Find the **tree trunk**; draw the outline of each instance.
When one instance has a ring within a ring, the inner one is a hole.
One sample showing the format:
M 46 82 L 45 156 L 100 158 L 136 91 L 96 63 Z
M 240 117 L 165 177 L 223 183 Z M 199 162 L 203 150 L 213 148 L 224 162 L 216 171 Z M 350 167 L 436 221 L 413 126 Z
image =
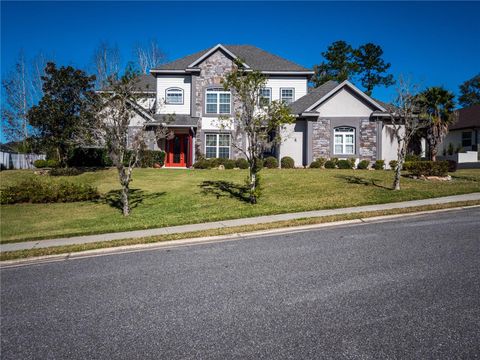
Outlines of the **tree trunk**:
M 254 163 L 250 165 L 250 172 L 249 170 L 250 180 L 249 198 L 251 204 L 256 204 L 257 202 L 256 190 L 257 180 L 257 170 L 256 161 L 254 161 Z
M 405 144 L 405 142 L 401 140 L 397 140 L 398 147 L 397 150 L 397 166 L 395 170 L 393 185 L 393 190 L 396 191 L 401 189 L 400 185 L 401 173 L 405 159 L 407 149 L 406 151 L 407 144 Z
M 121 198 L 122 204 L 123 205 L 122 212 L 124 216 L 128 216 L 130 212 L 129 201 L 129 188 L 128 184 L 124 184 L 122 188 Z
M 403 165 L 399 162 L 395 170 L 394 180 L 393 184 L 393 188 L 394 190 L 398 190 L 402 189 L 400 187 L 401 169 Z

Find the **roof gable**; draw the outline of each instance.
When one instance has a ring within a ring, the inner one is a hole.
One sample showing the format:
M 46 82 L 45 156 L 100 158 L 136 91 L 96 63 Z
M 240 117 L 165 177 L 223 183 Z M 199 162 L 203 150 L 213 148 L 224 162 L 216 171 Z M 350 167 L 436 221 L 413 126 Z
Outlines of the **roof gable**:
M 233 59 L 238 59 L 242 61 L 247 69 L 252 69 L 267 73 L 299 73 L 303 75 L 309 75 L 314 73 L 308 69 L 275 55 L 253 46 L 247 45 L 226 45 L 218 44 L 211 48 L 200 51 L 169 63 L 160 66 L 152 70 L 152 73 L 159 72 L 171 72 L 175 71 L 182 72 L 187 72 L 196 70 L 196 66 L 218 50 L 222 51 Z

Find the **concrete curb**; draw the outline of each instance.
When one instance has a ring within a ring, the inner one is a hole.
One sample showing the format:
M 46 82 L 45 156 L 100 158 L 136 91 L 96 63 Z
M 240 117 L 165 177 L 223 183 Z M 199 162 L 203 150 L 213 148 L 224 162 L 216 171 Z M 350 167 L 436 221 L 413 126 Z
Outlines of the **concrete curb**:
M 92 257 L 114 255 L 152 250 L 159 250 L 182 247 L 238 240 L 243 239 L 254 238 L 307 231 L 324 228 L 360 224 L 367 224 L 377 222 L 391 221 L 399 218 L 410 217 L 428 214 L 469 209 L 480 207 L 480 205 L 474 205 L 451 208 L 421 211 L 409 213 L 380 216 L 366 218 L 347 220 L 325 223 L 287 227 L 273 229 L 223 235 L 192 238 L 174 240 L 145 244 L 140 244 L 98 249 L 63 254 L 34 257 L 23 259 L 8 260 L 0 262 L 0 269 L 5 269 L 15 267 L 33 265 L 68 260 L 73 260 Z
M 10 243 L 0 245 L 0 252 L 11 251 L 26 250 L 59 246 L 84 244 L 98 242 L 165 235 L 225 228 L 239 226 L 244 226 L 301 219 L 316 217 L 320 217 L 349 214 L 372 211 L 380 211 L 430 205 L 435 205 L 461 201 L 480 200 L 480 192 L 467 194 L 418 200 L 381 204 L 344 208 L 336 209 L 320 210 L 272 215 L 204 223 L 183 225 L 168 227 L 112 233 L 100 234 L 62 238 Z

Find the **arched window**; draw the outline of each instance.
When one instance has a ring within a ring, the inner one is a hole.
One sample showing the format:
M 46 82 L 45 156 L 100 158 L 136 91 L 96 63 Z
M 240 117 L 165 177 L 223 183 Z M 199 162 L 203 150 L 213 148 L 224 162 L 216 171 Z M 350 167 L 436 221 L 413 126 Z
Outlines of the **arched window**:
M 166 104 L 180 105 L 184 103 L 183 96 L 183 89 L 179 88 L 168 88 L 166 91 Z
M 338 127 L 334 129 L 334 154 L 355 154 L 355 128 L 351 127 Z
M 230 114 L 231 110 L 231 95 L 230 91 L 226 91 L 222 88 L 207 88 L 205 95 L 205 114 Z

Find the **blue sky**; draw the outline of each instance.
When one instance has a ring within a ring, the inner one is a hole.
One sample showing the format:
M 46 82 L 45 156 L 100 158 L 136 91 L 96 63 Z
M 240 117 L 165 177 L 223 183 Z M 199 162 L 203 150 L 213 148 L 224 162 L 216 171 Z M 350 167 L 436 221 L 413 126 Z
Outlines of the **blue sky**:
M 355 46 L 368 42 L 379 44 L 384 50 L 384 58 L 392 64 L 391 72 L 395 75 L 408 74 L 424 86 L 441 85 L 457 93 L 459 84 L 480 72 L 480 28 L 478 21 L 480 14 L 480 3 L 418 2 L 209 2 L 1 2 L 1 72 L 10 70 L 21 48 L 30 58 L 39 51 L 55 55 L 56 63 L 77 66 L 90 71 L 93 50 L 101 40 L 119 44 L 124 62 L 133 58 L 131 48 L 137 42 L 156 38 L 170 61 L 218 43 L 233 44 L 252 44 L 307 67 L 321 62 L 321 53 L 334 41 L 342 39 Z M 394 90 L 379 87 L 374 92 L 374 96 L 385 101 L 391 100 Z

